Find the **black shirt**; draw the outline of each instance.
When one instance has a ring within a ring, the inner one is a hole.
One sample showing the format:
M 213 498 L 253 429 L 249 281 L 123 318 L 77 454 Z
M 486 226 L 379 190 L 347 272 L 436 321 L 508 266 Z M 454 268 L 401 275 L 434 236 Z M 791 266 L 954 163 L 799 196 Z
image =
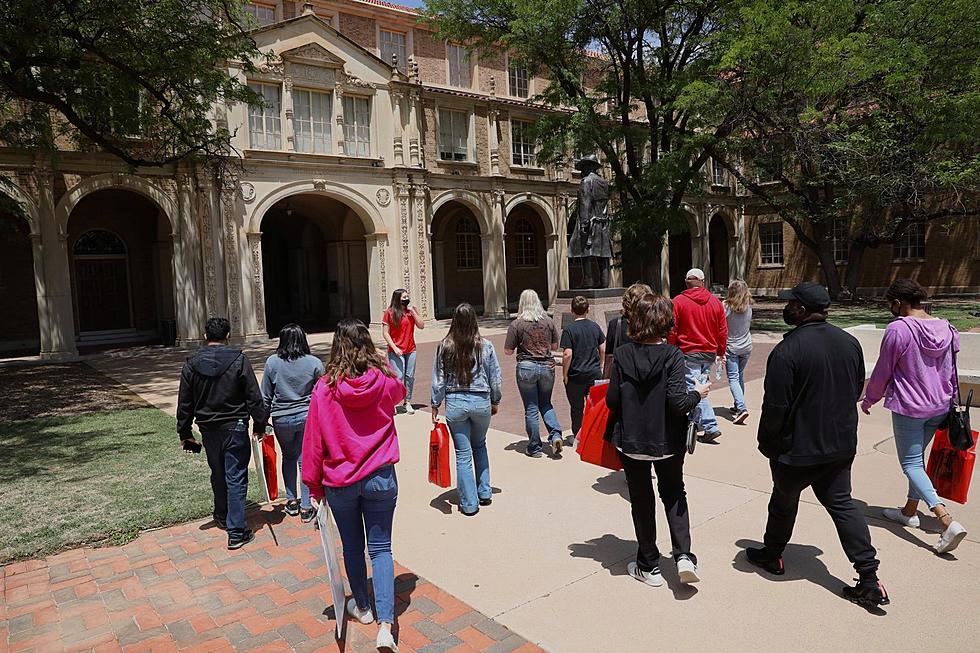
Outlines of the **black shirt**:
M 598 347 L 606 341 L 599 326 L 590 319 L 577 319 L 563 328 L 560 343 L 561 349 L 572 349 L 572 356 L 568 376 L 570 380 L 589 382 L 601 378 L 602 372 L 598 354 Z
M 608 323 L 607 327 L 606 338 L 607 345 L 606 350 L 606 354 L 611 356 L 619 346 L 633 342 L 629 337 L 627 333 L 627 324 L 623 317 L 616 317 Z

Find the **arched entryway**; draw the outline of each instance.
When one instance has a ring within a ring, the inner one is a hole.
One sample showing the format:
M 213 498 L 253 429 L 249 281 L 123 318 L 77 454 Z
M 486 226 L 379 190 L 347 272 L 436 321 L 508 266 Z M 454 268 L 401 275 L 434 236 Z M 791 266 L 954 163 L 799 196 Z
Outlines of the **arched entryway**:
M 710 286 L 718 286 L 727 287 L 730 280 L 730 243 L 729 230 L 724 217 L 721 213 L 716 213 L 712 218 L 709 224 L 709 267 L 708 274 Z
M 520 295 L 524 289 L 532 289 L 536 291 L 545 307 L 549 305 L 548 253 L 545 237 L 545 226 L 538 212 L 528 204 L 520 204 L 511 210 L 505 223 L 505 239 L 507 294 L 508 310 L 516 311 Z
M 683 292 L 686 288 L 685 279 L 686 272 L 693 266 L 691 231 L 681 228 L 670 233 L 668 237 L 668 268 L 670 292 L 671 296 L 675 296 Z
M 435 314 L 436 318 L 446 318 L 451 316 L 454 309 L 459 303 L 468 302 L 482 315 L 485 309 L 484 282 L 484 262 L 482 236 L 479 222 L 472 209 L 460 202 L 450 201 L 438 208 L 432 221 L 432 254 Z
M 370 322 L 370 283 L 368 271 L 365 231 L 361 220 L 351 208 L 337 199 L 313 194 L 297 194 L 278 201 L 265 214 L 261 223 L 262 262 L 266 326 L 270 337 L 276 337 L 284 324 L 295 322 L 309 332 L 329 331 L 344 317 L 354 317 Z
M 32 245 L 29 224 L 20 216 L 0 212 L 0 291 L 5 318 L 0 322 L 0 357 L 34 355 L 40 352 L 40 338 Z
M 173 247 L 170 222 L 157 205 L 138 193 L 121 189 L 105 189 L 88 194 L 75 205 L 68 218 L 68 246 L 76 331 L 80 348 L 120 344 L 156 343 L 173 344 L 176 332 L 173 274 Z

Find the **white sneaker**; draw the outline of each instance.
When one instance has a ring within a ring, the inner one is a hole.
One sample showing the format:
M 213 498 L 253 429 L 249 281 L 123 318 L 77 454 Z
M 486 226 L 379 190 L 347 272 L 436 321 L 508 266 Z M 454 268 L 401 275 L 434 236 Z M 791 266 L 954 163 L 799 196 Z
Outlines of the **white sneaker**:
M 379 630 L 376 641 L 376 648 L 381 653 L 398 653 L 398 648 L 396 644 L 392 633 L 388 624 L 382 624 L 382 626 Z
M 653 587 L 659 587 L 664 584 L 664 580 L 661 574 L 659 567 L 655 567 L 652 571 L 648 572 L 640 570 L 635 562 L 629 562 L 627 568 L 629 574 L 637 580 Z
M 356 606 L 356 601 L 352 598 L 347 601 L 347 613 L 361 624 L 370 624 L 375 620 L 371 609 L 369 608 L 362 610 Z
M 406 414 L 413 415 L 414 415 L 416 411 L 411 403 L 407 402 L 405 404 L 405 410 Z
M 954 521 L 943 532 L 939 541 L 934 547 L 937 553 L 946 553 L 954 550 L 965 537 L 967 533 L 966 529 L 958 522 Z
M 677 571 L 681 582 L 685 584 L 691 584 L 699 582 L 700 578 L 697 574 L 697 566 L 690 558 L 683 554 L 676 562 Z
M 901 524 L 908 527 L 917 528 L 920 526 L 920 520 L 917 514 L 910 517 L 902 513 L 900 509 L 892 508 L 884 508 L 882 511 L 883 516 L 887 519 Z

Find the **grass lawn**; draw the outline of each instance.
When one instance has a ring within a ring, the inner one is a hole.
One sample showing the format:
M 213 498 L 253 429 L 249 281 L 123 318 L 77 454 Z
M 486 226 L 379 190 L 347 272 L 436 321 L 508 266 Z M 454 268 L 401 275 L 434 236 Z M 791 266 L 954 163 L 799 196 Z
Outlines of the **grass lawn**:
M 873 324 L 879 328 L 884 328 L 893 318 L 882 302 L 867 302 L 869 303 L 837 304 L 831 306 L 828 321 L 843 328 L 864 324 Z M 949 320 L 961 333 L 980 326 L 980 318 L 969 316 L 970 312 L 980 311 L 980 301 L 957 299 L 938 299 L 933 301 L 932 315 Z M 786 302 L 760 302 L 753 309 L 753 330 L 766 331 L 785 331 L 790 328 L 782 321 L 782 309 Z

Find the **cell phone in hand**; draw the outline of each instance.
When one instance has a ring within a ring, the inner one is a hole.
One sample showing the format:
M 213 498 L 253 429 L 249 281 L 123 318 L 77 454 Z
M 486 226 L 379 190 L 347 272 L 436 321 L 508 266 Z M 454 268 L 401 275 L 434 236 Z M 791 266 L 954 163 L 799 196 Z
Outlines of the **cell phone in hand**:
M 192 453 L 200 453 L 202 450 L 202 444 L 194 440 L 187 439 L 182 442 L 182 446 L 183 450 Z

